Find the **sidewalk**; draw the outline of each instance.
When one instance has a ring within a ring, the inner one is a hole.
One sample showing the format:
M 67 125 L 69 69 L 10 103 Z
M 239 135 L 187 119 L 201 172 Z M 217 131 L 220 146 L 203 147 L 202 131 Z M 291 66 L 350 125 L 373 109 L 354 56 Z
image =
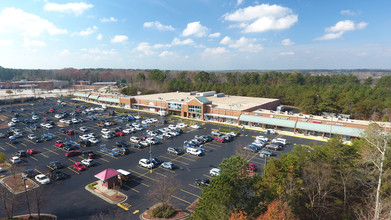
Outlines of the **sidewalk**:
M 87 184 L 85 187 L 86 190 L 102 199 L 111 204 L 118 204 L 123 202 L 127 200 L 127 196 L 117 190 L 108 189 L 100 184 L 101 183 L 99 183 L 94 186 L 96 188 L 94 189 L 90 189 Z

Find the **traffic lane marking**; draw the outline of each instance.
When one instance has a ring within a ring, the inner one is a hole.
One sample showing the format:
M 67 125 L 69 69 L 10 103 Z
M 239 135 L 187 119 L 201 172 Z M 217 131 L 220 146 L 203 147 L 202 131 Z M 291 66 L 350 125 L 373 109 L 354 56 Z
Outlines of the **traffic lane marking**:
M 30 155 L 29 158 L 31 158 L 37 161 L 39 160 L 34 157 Z
M 60 154 L 56 152 L 45 147 L 43 148 L 47 150 L 47 151 L 57 155 L 61 155 Z
M 16 149 L 17 147 L 14 146 L 14 145 L 7 143 L 6 144 Z
M 172 162 L 174 161 L 177 162 L 181 163 L 185 165 L 189 165 L 191 164 L 178 160 L 177 159 L 179 158 L 175 158 L 175 159 L 161 155 L 160 157 L 168 159 Z
M 33 169 L 36 171 L 41 174 L 43 173 L 37 169 Z
M 129 169 L 129 171 L 133 172 L 139 175 L 138 177 L 145 177 L 152 180 L 156 182 L 160 182 L 159 181 L 155 179 L 145 175 L 151 172 L 147 172 L 144 174 L 142 174 L 136 171 Z
M 139 191 L 129 186 L 125 185 L 122 185 L 125 187 L 138 193 L 139 193 Z
M 192 204 L 192 203 L 180 198 L 176 196 L 172 195 L 172 197 L 177 199 L 190 205 Z
M 144 186 L 149 187 L 151 187 L 149 185 L 139 181 L 134 178 L 131 180 L 134 181 Z M 139 177 L 141 176 L 138 176 L 135 178 Z
M 5 151 L 5 148 L 4 148 L 0 146 L 0 150 L 1 149 Z
M 188 185 L 201 190 L 203 189 L 199 187 L 191 184 L 188 184 Z
M 118 206 L 127 211 L 128 211 L 131 206 L 130 204 L 126 203 L 118 203 L 117 206 Z
M 78 174 L 81 174 L 79 172 L 73 169 L 73 166 L 68 166 L 67 168 L 72 171 Z
M 179 190 L 181 191 L 194 196 L 198 198 L 201 196 L 195 194 L 182 189 Z
M 169 170 L 171 169 L 164 168 L 160 166 L 159 165 L 158 169 L 162 169 L 162 170 L 171 172 L 172 173 L 177 173 L 173 170 Z
M 160 175 L 164 177 L 168 177 L 167 176 L 156 171 L 152 172 L 159 175 Z M 139 167 L 141 168 L 150 172 L 150 169 L 145 168 L 143 167 Z M 155 171 L 157 168 L 159 167 L 155 168 Z

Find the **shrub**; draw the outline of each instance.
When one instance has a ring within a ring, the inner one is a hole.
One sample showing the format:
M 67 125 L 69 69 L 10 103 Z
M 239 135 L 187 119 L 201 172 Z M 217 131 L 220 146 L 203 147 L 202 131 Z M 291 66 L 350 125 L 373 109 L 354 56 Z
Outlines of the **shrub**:
M 95 185 L 99 184 L 96 182 L 94 182 L 90 184 L 89 183 L 88 188 L 93 189 L 95 189 Z
M 6 161 L 7 159 L 6 155 L 4 154 L 6 153 L 0 152 L 0 163 L 2 163 Z
M 172 216 L 176 211 L 172 206 L 166 205 L 160 205 L 156 207 L 152 210 L 152 217 L 157 218 L 168 218 Z
M 240 132 L 232 130 L 226 129 L 222 129 L 224 128 L 218 130 L 222 133 L 228 133 L 233 132 L 237 134 L 238 136 L 240 133 Z

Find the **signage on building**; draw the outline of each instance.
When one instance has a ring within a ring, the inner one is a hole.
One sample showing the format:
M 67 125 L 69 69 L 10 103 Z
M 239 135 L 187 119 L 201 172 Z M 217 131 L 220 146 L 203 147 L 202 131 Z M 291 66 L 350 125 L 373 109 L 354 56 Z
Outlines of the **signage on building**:
M 299 121 L 307 122 L 308 120 L 309 119 L 299 118 Z
M 322 124 L 322 121 L 314 120 L 312 120 L 312 123 Z
M 332 125 L 345 126 L 343 123 L 334 122 L 328 122 L 326 123 Z
M 152 102 L 151 102 L 148 104 L 153 106 L 156 105 Z
M 287 119 L 285 120 L 289 119 L 289 116 L 274 116 L 274 118 L 283 119 Z
M 255 113 L 257 114 L 254 115 L 258 116 L 262 116 L 262 114 Z

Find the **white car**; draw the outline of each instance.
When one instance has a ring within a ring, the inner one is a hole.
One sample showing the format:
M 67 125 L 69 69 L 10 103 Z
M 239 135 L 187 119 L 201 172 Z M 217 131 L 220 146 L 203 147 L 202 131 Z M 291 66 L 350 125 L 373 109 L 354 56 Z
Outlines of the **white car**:
M 28 137 L 28 139 L 32 140 L 36 138 L 36 135 L 34 134 L 29 134 Z
M 194 129 L 199 129 L 201 127 L 199 125 L 196 124 L 189 126 Z
M 277 139 L 273 139 L 272 142 L 273 143 L 281 143 L 285 145 L 287 144 L 287 140 L 282 138 L 275 138 Z
M 269 139 L 266 137 L 262 136 L 258 136 L 257 135 L 256 140 L 260 140 L 263 141 L 268 142 Z
M 35 180 L 41 184 L 48 184 L 50 183 L 50 179 L 45 175 L 43 174 L 39 174 L 35 176 Z
M 151 144 L 146 141 L 141 141 L 139 142 L 142 146 L 146 147 L 150 145 Z
M 96 138 L 90 138 L 88 139 L 92 144 L 96 144 L 99 143 L 99 140 Z
M 54 117 L 58 119 L 64 118 L 63 117 L 63 115 L 61 114 L 56 114 Z
M 137 143 L 141 141 L 140 138 L 133 136 L 131 137 L 130 138 L 130 142 L 135 143 Z
M 110 134 L 106 133 L 102 135 L 102 138 L 109 139 L 113 138 L 112 137 Z
M 147 159 L 140 159 L 139 162 L 139 166 L 149 169 L 153 168 L 154 166 L 154 164 Z
M 90 136 L 86 134 L 82 135 L 81 135 L 78 137 L 82 140 L 89 140 L 90 138 Z
M 67 123 L 67 120 L 63 119 L 60 119 L 59 122 L 62 123 Z
M 33 116 L 32 117 L 33 120 L 38 120 L 40 118 L 36 115 L 35 115 Z
M 48 129 L 53 128 L 53 125 L 52 125 L 48 123 L 47 123 L 42 126 Z
M 89 133 L 88 136 L 92 138 L 96 138 L 98 136 L 93 133 Z
M 179 128 L 184 128 L 188 126 L 186 123 L 181 123 L 176 126 Z
M 11 121 L 15 123 L 19 122 L 19 119 L 17 118 L 12 118 Z
M 198 149 L 194 148 L 188 147 L 186 150 L 187 153 L 192 155 L 199 156 L 202 154 L 202 151 Z
M 135 127 L 135 130 L 140 131 L 144 130 L 144 128 L 140 126 L 139 127 Z
M 234 132 L 229 132 L 231 133 L 227 133 L 227 135 L 231 135 L 235 137 L 238 135 L 238 134 Z
M 153 144 L 157 144 L 157 141 L 153 138 L 147 138 L 145 141 L 149 143 L 155 145 Z
M 212 176 L 218 176 L 220 173 L 220 169 L 218 168 L 212 168 L 209 173 L 211 177 Z
M 133 132 L 133 129 L 127 128 L 129 129 L 124 129 L 122 132 L 126 134 L 129 134 Z
M 88 130 L 88 128 L 87 128 L 83 126 L 83 127 L 78 128 L 83 132 L 87 132 Z
M 108 129 L 102 129 L 101 132 L 103 134 L 107 134 L 111 131 Z
M 9 121 L 8 126 L 12 127 L 16 125 L 14 122 L 10 122 Z
M 14 164 L 21 163 L 22 162 L 20 158 L 16 156 L 14 156 L 10 158 L 10 161 Z
M 89 167 L 93 166 L 95 163 L 93 160 L 94 159 L 83 159 L 81 162 L 84 166 Z
M 138 115 L 133 117 L 137 120 L 141 119 L 141 116 Z
M 149 120 L 153 123 L 157 122 L 158 120 L 156 118 L 152 118 Z
M 268 129 L 267 128 L 266 133 L 272 134 L 276 134 L 276 131 L 273 129 Z
M 169 132 L 168 133 L 173 136 L 178 136 L 179 134 L 180 133 L 173 131 L 171 131 Z
M 140 124 L 135 122 L 131 124 L 133 125 L 131 126 L 136 127 L 140 127 Z
M 76 124 L 77 123 L 79 123 L 79 120 L 75 118 L 72 118 L 72 122 Z

